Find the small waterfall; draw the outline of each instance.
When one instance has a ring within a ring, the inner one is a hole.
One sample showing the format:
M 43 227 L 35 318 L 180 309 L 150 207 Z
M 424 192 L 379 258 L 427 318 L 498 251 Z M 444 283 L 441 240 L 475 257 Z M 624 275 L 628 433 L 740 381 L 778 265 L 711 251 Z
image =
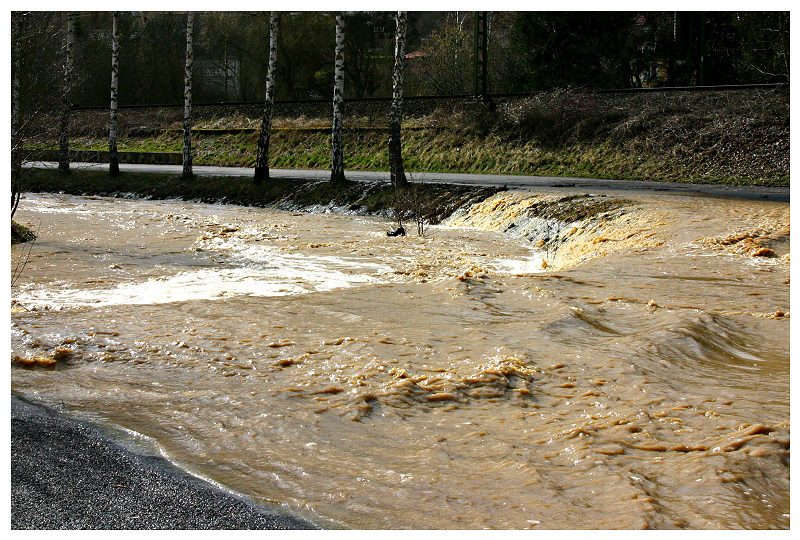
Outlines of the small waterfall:
M 585 255 L 587 245 L 593 246 L 602 243 L 600 232 L 613 225 L 615 221 L 633 208 L 632 201 L 588 194 L 545 195 L 522 192 L 501 192 L 474 205 L 460 209 L 444 221 L 443 225 L 454 227 L 465 227 L 502 232 L 516 238 L 526 240 L 542 252 L 543 268 L 563 268 L 593 257 Z M 585 254 L 577 260 L 568 255 L 578 252 Z M 608 250 L 595 250 L 600 254 Z

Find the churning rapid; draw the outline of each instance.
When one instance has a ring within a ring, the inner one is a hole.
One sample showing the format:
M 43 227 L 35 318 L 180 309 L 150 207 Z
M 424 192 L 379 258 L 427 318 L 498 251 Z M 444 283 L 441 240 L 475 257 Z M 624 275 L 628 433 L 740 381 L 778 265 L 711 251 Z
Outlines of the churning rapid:
M 389 220 L 180 202 L 28 194 L 16 216 L 40 233 L 23 269 L 28 246 L 13 246 L 11 268 L 22 270 L 12 289 L 12 391 L 115 428 L 185 469 L 267 505 L 274 504 L 329 528 L 789 528 L 789 204 L 663 195 L 579 195 L 502 192 L 426 230 L 426 236 L 386 237 Z

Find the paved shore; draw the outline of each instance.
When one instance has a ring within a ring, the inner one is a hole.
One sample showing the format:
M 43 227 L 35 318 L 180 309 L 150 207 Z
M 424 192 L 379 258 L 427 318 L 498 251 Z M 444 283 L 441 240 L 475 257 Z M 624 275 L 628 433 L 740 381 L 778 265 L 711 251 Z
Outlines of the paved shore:
M 313 524 L 297 518 L 268 512 L 243 499 L 227 493 L 191 476 L 181 474 L 160 458 L 140 455 L 128 451 L 88 424 L 64 418 L 45 408 L 11 397 L 11 529 L 315 529 Z

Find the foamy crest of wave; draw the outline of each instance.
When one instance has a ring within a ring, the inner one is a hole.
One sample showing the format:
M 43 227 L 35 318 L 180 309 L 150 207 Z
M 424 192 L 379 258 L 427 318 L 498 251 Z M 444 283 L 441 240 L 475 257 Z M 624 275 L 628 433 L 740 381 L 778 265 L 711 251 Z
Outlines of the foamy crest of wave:
M 543 252 L 538 252 L 526 257 L 519 259 L 500 259 L 492 261 L 490 264 L 496 268 L 500 273 L 515 274 L 539 273 L 544 271 L 543 262 L 545 258 Z
M 217 245 L 218 250 L 227 250 L 230 259 L 218 268 L 184 271 L 171 276 L 139 282 L 120 284 L 112 288 L 81 288 L 41 289 L 21 292 L 15 300 L 27 305 L 57 309 L 76 306 L 101 306 L 131 304 L 158 304 L 196 300 L 212 300 L 233 296 L 281 296 L 331 290 L 360 284 L 381 282 L 381 274 L 391 272 L 391 267 L 374 263 L 367 263 L 331 256 L 313 256 L 304 253 L 285 254 L 267 246 L 254 246 L 236 242 Z
M 44 214 L 65 214 L 85 216 L 95 216 L 105 214 L 130 214 L 134 211 L 115 199 L 95 197 L 91 199 L 92 203 L 102 203 L 88 206 L 85 198 L 67 195 L 59 194 L 48 198 L 36 197 L 26 197 L 25 204 L 27 209 Z

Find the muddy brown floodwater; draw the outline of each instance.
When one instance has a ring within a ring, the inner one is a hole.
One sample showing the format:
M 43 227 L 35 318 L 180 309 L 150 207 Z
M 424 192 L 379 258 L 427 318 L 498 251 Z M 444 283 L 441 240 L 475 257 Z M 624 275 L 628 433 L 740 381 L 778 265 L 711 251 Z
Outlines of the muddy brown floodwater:
M 64 405 L 71 414 L 111 426 L 191 472 L 263 503 L 276 503 L 327 528 L 789 528 L 789 204 L 661 195 L 593 196 L 575 200 L 603 202 L 596 214 L 559 222 L 541 210 L 564 195 L 503 192 L 433 228 L 423 237 L 388 238 L 386 219 L 190 203 L 28 194 L 16 217 L 39 228 L 39 238 L 12 292 L 12 390 L 34 401 Z M 20 263 L 27 247 L 12 247 L 12 270 Z

